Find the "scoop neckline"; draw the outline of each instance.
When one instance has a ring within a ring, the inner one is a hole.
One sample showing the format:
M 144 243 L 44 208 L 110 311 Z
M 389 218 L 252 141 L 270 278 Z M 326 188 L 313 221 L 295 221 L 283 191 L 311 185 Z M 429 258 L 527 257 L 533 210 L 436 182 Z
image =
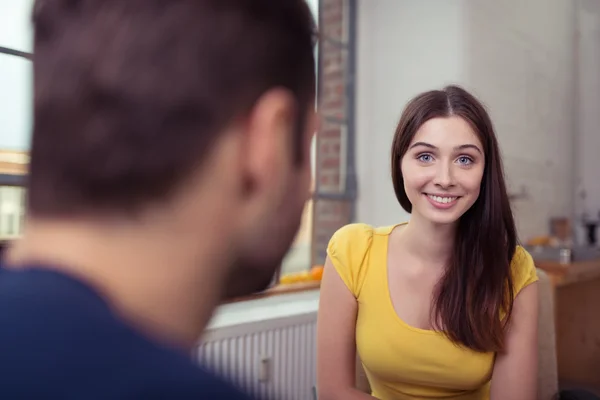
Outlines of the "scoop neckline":
M 392 232 L 399 226 L 407 225 L 409 222 L 404 222 L 387 227 L 385 240 L 383 244 L 384 266 L 383 273 L 386 301 L 389 309 L 394 318 L 401 326 L 418 333 L 430 335 L 438 335 L 443 334 L 443 332 L 431 329 L 424 329 L 413 326 L 404 321 L 398 314 L 393 305 L 389 283 L 389 254 L 388 256 L 389 248 L 389 240 Z

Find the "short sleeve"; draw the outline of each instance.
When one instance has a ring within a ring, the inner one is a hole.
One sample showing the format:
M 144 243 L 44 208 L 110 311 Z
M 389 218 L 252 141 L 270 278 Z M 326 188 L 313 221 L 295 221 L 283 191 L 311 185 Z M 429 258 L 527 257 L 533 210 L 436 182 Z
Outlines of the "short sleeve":
M 339 229 L 332 237 L 327 248 L 327 254 L 331 262 L 339 275 L 345 284 L 357 299 L 358 298 L 366 272 L 364 265 L 367 254 L 372 242 L 373 229 L 370 225 L 356 223 L 347 225 Z
M 514 289 L 514 296 L 516 297 L 521 290 L 530 284 L 536 282 L 538 278 L 535 265 L 532 257 L 522 246 L 517 246 L 515 253 L 512 260 L 511 265 Z

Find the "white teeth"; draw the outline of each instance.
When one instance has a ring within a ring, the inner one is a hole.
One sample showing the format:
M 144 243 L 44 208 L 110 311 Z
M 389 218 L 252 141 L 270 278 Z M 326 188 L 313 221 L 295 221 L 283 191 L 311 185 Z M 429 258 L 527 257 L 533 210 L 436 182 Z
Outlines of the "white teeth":
M 428 197 L 437 202 L 442 204 L 449 203 L 455 200 L 456 200 L 457 197 L 443 197 L 431 195 L 428 195 Z

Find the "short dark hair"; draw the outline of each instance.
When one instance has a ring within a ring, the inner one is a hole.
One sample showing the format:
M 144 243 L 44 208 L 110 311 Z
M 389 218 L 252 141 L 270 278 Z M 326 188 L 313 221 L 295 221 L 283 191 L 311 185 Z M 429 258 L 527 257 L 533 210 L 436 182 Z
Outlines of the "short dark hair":
M 219 134 L 231 122 L 249 112 L 259 97 L 271 88 L 283 87 L 291 91 L 297 100 L 298 118 L 294 152 L 296 161 L 303 159 L 302 142 L 304 116 L 313 103 L 315 92 L 315 22 L 305 0 L 37 0 L 34 9 L 34 126 L 32 142 L 28 200 L 29 212 L 42 216 L 70 216 L 87 213 L 109 213 L 134 211 L 147 203 L 167 199 L 206 157 Z
M 391 164 L 392 179 L 397 199 L 404 210 L 410 213 L 413 207 L 405 192 L 401 166 L 401 162 L 419 128 L 430 119 L 457 116 L 469 123 L 481 141 L 485 156 L 485 165 L 478 199 L 460 219 L 457 230 L 455 246 L 447 269 L 436 290 L 432 312 L 432 321 L 441 321 L 441 328 L 450 339 L 476 351 L 487 352 L 497 352 L 505 349 L 505 326 L 509 322 L 513 306 L 514 286 L 511 270 L 511 262 L 516 253 L 517 235 L 507 191 L 499 146 L 491 119 L 483 104 L 471 94 L 459 86 L 452 85 L 440 90 L 435 90 L 422 93 L 411 100 L 403 112 L 396 130 L 392 145 Z M 507 317 L 503 320 L 499 319 L 502 313 Z

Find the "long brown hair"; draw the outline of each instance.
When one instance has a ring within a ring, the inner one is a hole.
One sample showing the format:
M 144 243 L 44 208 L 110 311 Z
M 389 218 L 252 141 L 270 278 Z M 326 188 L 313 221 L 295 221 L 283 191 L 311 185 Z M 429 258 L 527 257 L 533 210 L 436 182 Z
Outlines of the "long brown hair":
M 454 342 L 480 352 L 504 350 L 504 332 L 511 315 L 513 305 L 514 289 L 510 265 L 517 246 L 516 230 L 507 192 L 499 148 L 491 120 L 483 105 L 471 94 L 458 86 L 449 86 L 441 90 L 436 90 L 422 93 L 409 102 L 402 115 L 393 139 L 391 164 L 393 183 L 397 199 L 403 208 L 410 214 L 412 206 L 405 192 L 401 166 L 401 161 L 418 129 L 427 121 L 433 118 L 455 116 L 461 117 L 471 125 L 482 143 L 486 160 L 481 184 L 480 195 L 473 205 L 459 220 L 456 235 L 454 249 L 445 273 L 437 286 L 432 309 L 432 321 L 440 321 L 439 329 Z M 501 312 L 506 317 L 501 319 Z

